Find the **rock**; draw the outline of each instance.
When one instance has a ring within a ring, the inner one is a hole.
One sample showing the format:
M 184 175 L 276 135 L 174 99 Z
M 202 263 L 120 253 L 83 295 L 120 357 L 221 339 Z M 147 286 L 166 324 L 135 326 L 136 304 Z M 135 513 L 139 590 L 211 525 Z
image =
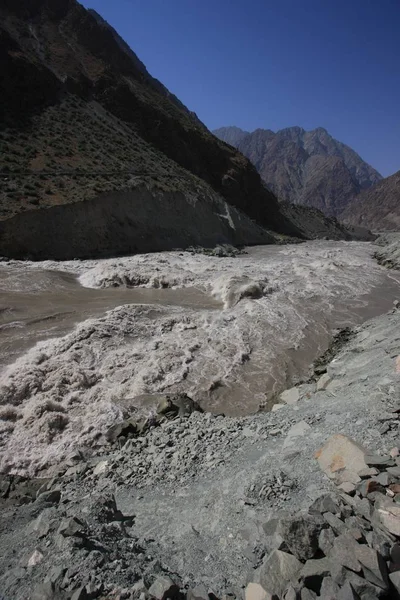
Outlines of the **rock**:
M 321 551 L 327 556 L 332 547 L 334 542 L 335 536 L 332 530 L 328 528 L 329 529 L 323 529 L 320 534 L 318 540 L 318 544 Z
M 389 451 L 389 455 L 393 458 L 397 458 L 396 457 L 400 456 L 400 451 L 398 447 L 394 447 Z
M 362 600 L 377 600 L 378 598 L 386 596 L 386 592 L 380 588 L 374 585 L 367 580 L 354 573 L 348 572 L 347 577 L 348 577 L 347 581 L 351 586 L 354 591 L 357 595 L 356 597 Z
M 323 514 L 323 516 L 326 521 L 337 535 L 339 535 L 345 533 L 347 529 L 344 522 L 336 516 L 329 512 Z
M 264 588 L 258 583 L 249 583 L 245 590 L 245 600 L 271 600 L 272 596 L 264 590 Z M 187 595 L 188 600 L 195 600 L 188 595 Z M 203 599 L 208 600 L 208 595 Z
M 301 600 L 313 600 L 317 598 L 317 594 L 312 591 L 305 587 L 306 588 L 302 588 L 301 591 L 300 596 Z
M 279 410 L 285 406 L 285 404 L 277 403 L 273 405 L 271 409 L 271 412 L 274 412 Z
M 302 567 L 302 563 L 295 557 L 279 550 L 275 550 L 265 558 L 260 569 L 260 584 L 271 596 L 276 595 L 281 596 L 288 582 L 298 575 Z
M 387 568 L 385 560 L 382 557 L 376 550 L 370 548 L 364 544 L 357 544 L 356 557 L 361 564 L 364 576 L 371 583 L 386 590 L 389 585 Z
M 297 403 L 300 398 L 300 394 L 298 388 L 294 387 L 290 389 L 283 392 L 280 396 L 280 400 L 285 404 L 292 405 Z
M 284 448 L 292 444 L 295 439 L 303 436 L 310 431 L 311 428 L 309 424 L 304 421 L 300 421 L 291 427 L 288 432 L 284 444 Z
M 330 437 L 327 442 L 315 455 L 321 468 L 329 478 L 336 480 L 337 484 L 346 481 L 357 483 L 361 480 L 357 473 L 363 469 L 368 468 L 364 458 L 366 454 L 366 450 L 356 442 L 341 434 L 337 434 Z
M 281 519 L 278 531 L 286 543 L 291 553 L 301 560 L 314 558 L 318 550 L 318 539 L 321 531 L 325 526 L 322 518 L 315 515 L 305 515 Z
M 169 577 L 165 576 L 159 576 L 150 587 L 148 591 L 150 595 L 158 600 L 162 600 L 178 598 L 179 594 L 179 588 Z
M 365 497 L 369 494 L 378 491 L 384 491 L 384 489 L 382 485 L 375 479 L 367 479 L 363 481 L 357 486 L 357 491 L 364 497 Z
M 366 462 L 368 466 L 391 467 L 395 466 L 395 462 L 393 458 L 389 455 L 382 455 L 384 456 L 376 455 L 372 455 L 366 454 L 365 458 L 365 462 Z
M 89 596 L 88 595 L 85 586 L 82 586 L 80 587 L 74 591 L 71 597 L 71 600 L 89 600 Z
M 400 536 L 400 506 L 392 505 L 394 506 L 380 506 L 376 508 L 373 514 L 376 519 L 392 534 L 396 536 Z
M 60 588 L 51 582 L 48 581 L 38 585 L 35 589 L 31 597 L 31 600 L 66 600 L 66 596 L 61 592 Z
M 345 493 L 350 495 L 354 495 L 356 490 L 356 486 L 352 483 L 348 481 L 345 481 L 338 486 L 340 490 L 341 490 Z
M 394 476 L 394 477 L 399 478 L 400 478 L 400 466 L 393 466 L 395 467 L 391 467 L 387 468 L 387 472 Z
M 312 505 L 309 508 L 309 513 L 320 513 L 322 514 L 326 512 L 330 512 L 334 514 L 340 513 L 340 508 L 336 497 L 332 494 L 328 493 L 322 495 L 314 501 Z
M 36 503 L 58 504 L 61 498 L 61 494 L 60 490 L 56 489 L 48 491 L 45 491 L 39 494 L 36 500 Z
M 33 567 L 37 565 L 43 560 L 44 556 L 37 548 L 30 557 L 27 564 L 28 567 Z
M 85 528 L 84 523 L 74 516 L 73 518 L 65 519 L 62 522 L 58 530 L 58 533 L 65 537 L 81 536 L 84 532 Z
M 395 571 L 397 572 L 390 573 L 389 576 L 390 581 L 392 585 L 395 589 L 398 594 L 400 595 L 400 571 Z
M 360 600 L 359 596 L 354 590 L 349 582 L 346 582 L 342 588 L 340 588 L 340 590 L 337 596 L 337 600 Z
M 321 558 L 319 559 L 311 559 L 306 561 L 300 573 L 300 579 L 304 584 L 308 588 L 319 594 L 320 592 L 322 582 L 324 578 L 330 574 L 332 564 L 328 558 Z
M 316 392 L 325 390 L 327 386 L 331 383 L 332 380 L 330 376 L 326 373 L 324 373 L 319 379 L 317 382 L 316 387 Z
M 209 600 L 209 596 L 207 588 L 201 584 L 187 591 L 189 592 L 186 593 L 187 600 Z M 269 600 L 267 597 L 263 597 L 255 595 L 248 598 L 246 596 L 246 600 Z M 260 584 L 248 584 L 250 585 L 254 585 L 256 586 Z M 247 592 L 247 588 L 250 586 L 247 586 L 246 590 Z
M 355 504 L 355 511 L 360 515 L 366 519 L 370 521 L 372 516 L 372 508 L 371 504 L 367 498 L 355 498 L 356 503 Z
M 107 460 L 103 460 L 98 462 L 93 471 L 93 475 L 96 476 L 100 475 L 106 472 L 108 469 L 109 462 Z
M 295 588 L 291 585 L 289 586 L 288 586 L 284 593 L 283 598 L 283 600 L 298 600 L 299 596 Z
M 321 586 L 320 593 L 320 597 L 326 600 L 336 600 L 339 592 L 339 586 L 335 583 L 331 577 L 328 576 L 323 579 Z
M 49 533 L 54 522 L 53 515 L 53 509 L 44 509 L 39 515 L 36 519 L 29 527 L 29 532 L 34 533 L 40 538 L 45 537 Z
M 374 480 L 380 484 L 382 486 L 387 487 L 393 480 L 394 482 L 394 476 L 389 473 L 385 471 L 374 477 Z
M 332 548 L 328 556 L 334 562 L 336 562 L 345 567 L 355 572 L 360 572 L 361 568 L 360 564 L 356 557 L 357 543 L 351 535 L 348 532 L 339 536 L 334 540 Z
M 379 474 L 379 470 L 373 467 L 368 467 L 364 469 L 361 469 L 358 473 L 359 477 L 362 479 L 366 479 L 370 478 Z

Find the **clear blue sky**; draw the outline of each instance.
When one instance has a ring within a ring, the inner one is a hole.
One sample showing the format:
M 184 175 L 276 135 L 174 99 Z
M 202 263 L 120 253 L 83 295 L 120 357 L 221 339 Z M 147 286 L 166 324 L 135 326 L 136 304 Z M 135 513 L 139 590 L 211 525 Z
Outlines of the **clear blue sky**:
M 236 125 L 249 131 L 259 127 L 275 130 L 294 125 L 309 129 L 319 126 L 325 127 L 334 137 L 348 144 L 385 176 L 400 169 L 400 0 L 83 0 L 84 6 L 94 8 L 118 31 L 145 64 L 151 74 L 159 79 L 189 107 L 211 129 L 226 125 Z

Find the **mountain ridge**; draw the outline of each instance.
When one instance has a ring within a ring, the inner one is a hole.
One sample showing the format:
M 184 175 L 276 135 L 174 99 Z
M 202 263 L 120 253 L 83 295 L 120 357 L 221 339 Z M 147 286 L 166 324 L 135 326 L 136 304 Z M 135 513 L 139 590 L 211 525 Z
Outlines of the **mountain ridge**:
M 298 126 L 283 129 L 276 132 L 260 128 L 250 133 L 244 131 L 238 132 L 236 127 L 233 139 L 230 134 L 230 128 L 224 127 L 212 132 L 227 143 L 230 138 L 238 141 L 234 144 L 256 167 L 265 183 L 281 200 L 318 208 L 329 216 L 339 217 L 345 206 L 352 198 L 381 180 L 382 176 L 362 159 L 354 150 L 331 136 L 325 128 L 321 127 L 308 131 Z

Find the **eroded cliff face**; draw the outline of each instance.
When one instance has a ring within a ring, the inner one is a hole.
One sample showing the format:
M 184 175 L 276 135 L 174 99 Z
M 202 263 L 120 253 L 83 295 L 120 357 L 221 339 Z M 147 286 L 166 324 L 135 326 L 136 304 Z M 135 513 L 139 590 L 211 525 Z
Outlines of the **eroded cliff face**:
M 255 224 L 244 214 L 232 207 L 212 190 L 206 195 L 198 191 L 186 192 L 166 192 L 142 188 L 108 193 L 90 200 L 22 213 L 0 223 L 0 255 L 22 259 L 27 258 L 36 260 L 49 258 L 58 259 L 84 258 L 184 248 L 193 245 L 202 245 L 210 247 L 223 243 L 242 245 L 273 243 L 275 238 L 265 230 Z

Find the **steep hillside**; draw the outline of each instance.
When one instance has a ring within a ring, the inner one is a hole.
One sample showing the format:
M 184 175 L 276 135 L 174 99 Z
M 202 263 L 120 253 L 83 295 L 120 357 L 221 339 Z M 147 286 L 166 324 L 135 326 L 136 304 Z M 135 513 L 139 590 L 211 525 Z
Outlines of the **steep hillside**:
M 350 202 L 342 214 L 342 218 L 345 222 L 366 227 L 372 228 L 378 231 L 389 230 L 400 230 L 400 170 L 391 176 L 382 180 L 374 186 L 369 189 L 363 191 Z
M 52 245 L 51 232 L 46 230 L 46 243 L 40 238 L 34 241 L 29 232 L 31 215 L 40 211 L 35 220 L 35 230 L 44 210 L 57 211 L 45 216 L 44 222 L 63 219 L 63 206 L 81 201 L 90 202 L 91 209 L 80 210 L 76 213 L 96 221 L 99 217 L 111 219 L 113 214 L 103 209 L 108 203 L 112 206 L 117 192 L 127 206 L 118 205 L 119 217 L 126 213 L 131 220 L 149 190 L 154 195 L 150 204 L 162 228 L 152 232 L 153 248 L 178 246 L 186 242 L 201 243 L 203 238 L 193 230 L 195 197 L 199 199 L 199 216 L 214 227 L 207 239 L 230 241 L 241 238 L 243 243 L 257 243 L 274 240 L 260 226 L 282 234 L 301 236 L 295 225 L 284 216 L 274 195 L 265 188 L 252 164 L 238 152 L 216 139 L 195 116 L 159 82 L 150 76 L 143 64 L 117 34 L 97 15 L 91 14 L 74 0 L 37 0 L 27 3 L 23 0 L 4 0 L 0 7 L 1 98 L 1 120 L 0 254 L 43 256 Z M 127 230 L 125 221 L 118 231 L 124 230 L 125 241 L 119 239 L 114 251 L 122 252 L 149 246 L 149 230 L 138 227 Z M 180 229 L 178 238 L 168 210 L 170 194 L 183 194 L 187 200 L 180 202 Z M 92 249 L 71 246 L 70 253 L 103 252 L 101 240 L 97 240 Z M 225 202 L 247 214 L 259 227 L 239 212 L 232 220 Z M 149 211 L 135 216 L 149 223 L 153 220 Z M 245 236 L 236 230 L 233 223 L 245 223 Z M 107 252 L 113 252 L 113 238 L 107 242 Z M 9 245 L 16 232 L 27 244 L 15 240 Z M 78 227 L 84 236 L 85 224 L 79 221 Z M 144 196 L 133 192 L 138 188 L 144 191 Z M 68 210 L 68 221 L 75 212 Z M 95 199 L 100 201 L 102 209 L 98 209 Z
M 225 127 L 217 130 L 213 133 L 228 143 L 231 143 L 247 156 L 256 167 L 268 187 L 282 200 L 318 208 L 330 216 L 339 216 L 350 200 L 362 190 L 370 187 L 381 179 L 380 174 L 362 160 L 351 148 L 336 140 L 322 127 L 308 132 L 299 127 L 293 127 L 274 132 L 270 130 L 258 129 L 251 133 L 247 133 L 236 128 Z

